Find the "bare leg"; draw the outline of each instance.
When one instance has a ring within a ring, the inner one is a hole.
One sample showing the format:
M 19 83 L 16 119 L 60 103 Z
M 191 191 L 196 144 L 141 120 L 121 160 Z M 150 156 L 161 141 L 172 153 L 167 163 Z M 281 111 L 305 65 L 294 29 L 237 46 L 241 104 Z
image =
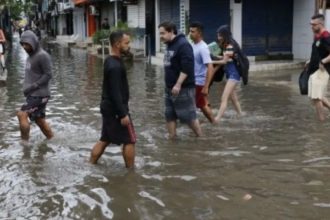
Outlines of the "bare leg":
M 201 128 L 198 120 L 196 119 L 192 121 L 189 125 L 189 126 L 194 132 L 197 137 L 200 137 L 202 134 Z
M 93 147 L 90 158 L 90 161 L 89 162 L 93 164 L 97 164 L 98 159 L 100 158 L 103 153 L 105 149 L 110 143 L 101 141 L 98 141 Z
M 51 139 L 54 135 L 49 125 L 46 121 L 45 118 L 37 118 L 36 121 L 36 123 L 39 127 L 43 133 L 46 137 L 47 139 Z
M 238 99 L 237 93 L 235 89 L 232 91 L 230 98 L 231 96 L 231 100 L 234 106 L 237 113 L 237 116 L 241 116 L 241 107 L 239 102 Z
M 169 137 L 170 139 L 174 139 L 176 136 L 176 121 L 168 121 L 166 125 L 167 125 L 167 128 L 169 133 Z
M 325 97 L 323 99 L 322 97 L 322 102 L 323 106 L 324 106 L 330 110 L 330 104 L 329 100 Z
M 21 139 L 25 141 L 28 141 L 29 139 L 30 125 L 27 113 L 23 111 L 19 111 L 18 110 L 17 115 L 19 122 L 20 129 L 21 135 Z
M 318 99 L 314 99 L 316 100 L 313 100 L 313 102 L 315 106 L 318 118 L 322 123 L 325 119 L 325 117 L 323 113 L 323 107 L 322 100 Z
M 127 144 L 123 146 L 123 150 L 122 153 L 125 163 L 126 168 L 134 168 L 135 154 L 135 145 L 133 144 Z
M 214 123 L 215 121 L 212 111 L 207 102 L 207 105 L 201 108 L 202 111 L 205 116 L 209 121 L 209 122 Z
M 228 100 L 230 96 L 236 87 L 237 83 L 237 82 L 230 80 L 228 80 L 225 86 L 221 100 L 220 108 L 219 109 L 218 113 L 215 119 L 217 123 L 218 122 L 219 122 L 223 115 L 226 109 L 228 104 Z

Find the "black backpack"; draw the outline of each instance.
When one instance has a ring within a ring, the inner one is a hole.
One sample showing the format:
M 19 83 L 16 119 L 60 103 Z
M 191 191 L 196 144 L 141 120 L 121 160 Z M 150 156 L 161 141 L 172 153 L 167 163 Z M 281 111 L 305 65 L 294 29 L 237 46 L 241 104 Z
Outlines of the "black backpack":
M 234 39 L 232 43 L 234 50 L 234 61 L 239 73 L 242 78 L 244 86 L 245 84 L 246 86 L 248 82 L 249 66 L 249 61 L 247 57 L 242 51 L 240 47 L 236 41 Z

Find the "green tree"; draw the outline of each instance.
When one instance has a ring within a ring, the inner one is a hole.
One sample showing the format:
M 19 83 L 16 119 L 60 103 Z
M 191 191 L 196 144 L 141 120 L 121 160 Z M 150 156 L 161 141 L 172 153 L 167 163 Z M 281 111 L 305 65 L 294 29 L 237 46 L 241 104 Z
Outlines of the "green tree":
M 10 11 L 10 15 L 13 20 L 17 20 L 21 19 L 21 15 L 23 11 L 26 15 L 33 13 L 33 6 L 35 5 L 34 1 L 30 0 L 24 0 L 26 1 L 18 0 L 0 0 L 0 7 L 2 10 L 5 6 Z

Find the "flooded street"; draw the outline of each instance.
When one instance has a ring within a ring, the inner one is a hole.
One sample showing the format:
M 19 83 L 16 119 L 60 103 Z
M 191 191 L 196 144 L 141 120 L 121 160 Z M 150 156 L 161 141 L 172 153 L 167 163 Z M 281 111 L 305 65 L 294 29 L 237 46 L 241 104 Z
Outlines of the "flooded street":
M 44 47 L 52 56 L 54 68 L 51 91 L 52 95 L 47 107 L 48 120 L 55 134 L 55 139 L 47 141 L 34 123 L 31 128 L 32 147 L 23 147 L 19 144 L 20 134 L 15 112 L 24 102 L 22 87 L 26 54 L 16 40 L 8 57 L 8 81 L 6 87 L 0 87 L 0 219 L 141 219 L 145 220 L 178 219 L 183 220 L 204 219 L 329 219 L 330 212 L 330 113 L 325 123 L 321 124 L 317 121 L 315 112 L 307 97 L 300 95 L 297 81 L 299 70 L 252 74 L 249 86 L 240 86 L 238 93 L 244 114 L 240 119 L 235 118 L 235 112 L 231 104 L 220 124 L 213 126 L 199 113 L 204 136 L 196 139 L 186 126 L 178 125 L 178 141 L 168 141 L 163 112 L 163 72 L 161 67 L 150 66 L 140 60 L 128 66 L 128 77 L 131 95 L 130 108 L 138 139 L 136 151 L 136 169 L 132 173 L 125 170 L 120 146 L 110 145 L 96 166 L 87 163 L 92 146 L 99 139 L 101 127 L 101 116 L 99 112 L 103 69 L 102 60 L 86 54 L 85 50 L 62 48 L 49 44 Z M 220 102 L 219 82 L 212 86 L 210 97 L 212 108 L 216 110 Z

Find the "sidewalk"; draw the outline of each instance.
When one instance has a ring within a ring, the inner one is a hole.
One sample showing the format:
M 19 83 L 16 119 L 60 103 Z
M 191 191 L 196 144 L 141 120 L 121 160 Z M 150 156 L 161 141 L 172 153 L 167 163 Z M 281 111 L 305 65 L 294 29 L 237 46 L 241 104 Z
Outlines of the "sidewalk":
M 305 60 L 275 60 L 273 61 L 250 61 L 250 72 L 257 72 L 270 71 L 274 71 L 286 69 L 292 69 L 303 68 L 305 63 Z M 163 65 L 163 55 L 162 53 L 158 53 L 157 55 L 152 57 L 151 59 L 151 63 L 155 65 Z

